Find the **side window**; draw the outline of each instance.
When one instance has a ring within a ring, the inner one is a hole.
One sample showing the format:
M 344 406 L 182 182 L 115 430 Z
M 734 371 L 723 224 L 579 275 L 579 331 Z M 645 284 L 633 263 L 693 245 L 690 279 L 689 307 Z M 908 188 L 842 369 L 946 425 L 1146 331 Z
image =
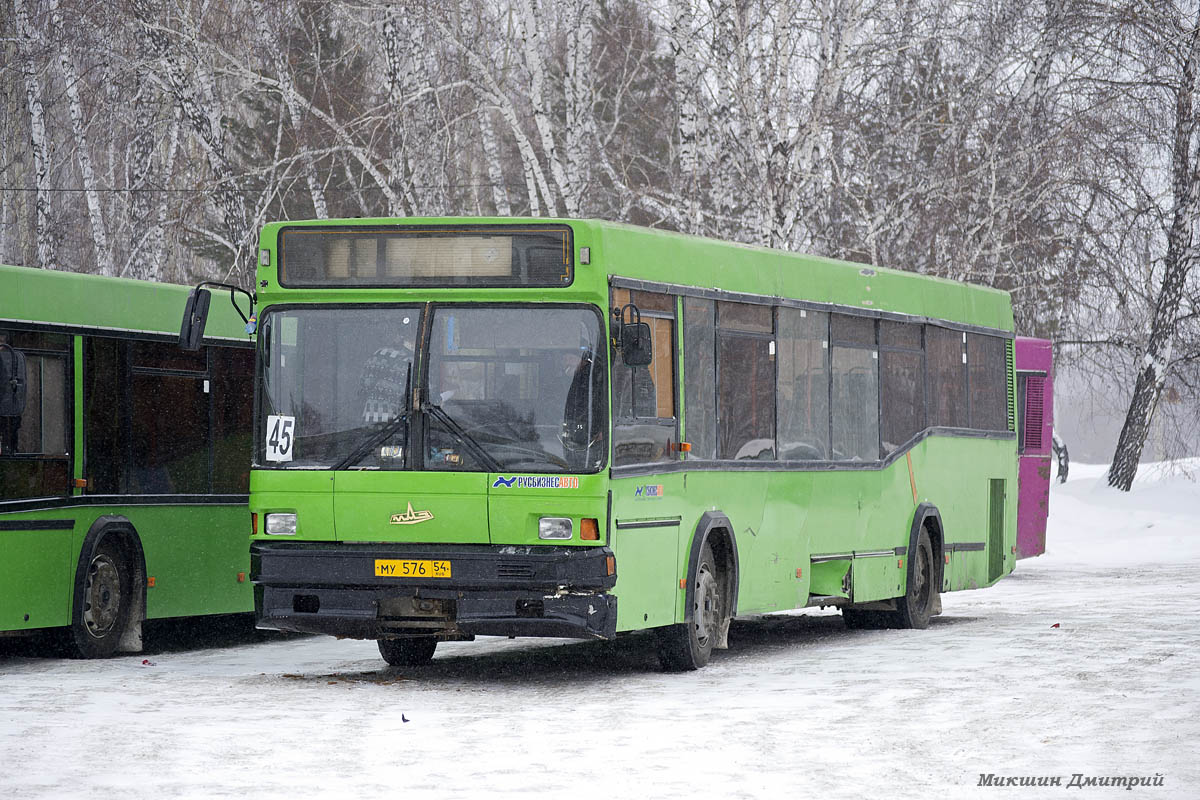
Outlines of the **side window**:
M 166 494 L 205 493 L 210 491 L 209 393 L 211 389 L 206 368 L 205 352 L 185 353 L 175 344 L 138 341 L 131 343 L 130 401 L 131 405 L 131 458 L 126 491 L 136 494 Z
M 967 337 L 967 351 L 970 421 L 970 426 L 977 430 L 1003 431 L 1008 429 L 1006 363 L 1007 341 L 1000 337 L 969 333 Z
M 901 323 L 884 320 L 880 322 L 881 434 L 883 455 L 889 455 L 904 445 L 925 428 L 925 389 L 921 325 Z
M 880 457 L 878 390 L 878 352 L 876 348 L 875 319 L 836 314 L 831 316 L 832 432 L 832 458 L 841 461 L 877 461 Z
M 247 348 L 209 347 L 195 353 L 183 352 L 173 343 L 88 336 L 84 344 L 84 472 L 89 494 L 240 494 L 248 491 L 248 472 L 252 443 L 253 351 Z
M 715 314 L 713 301 L 690 297 L 683 299 L 684 351 L 684 438 L 692 445 L 688 460 L 713 460 L 716 456 L 716 384 L 715 361 Z
M 773 336 L 773 314 L 770 306 L 721 301 L 717 303 L 717 415 L 719 427 L 719 459 L 775 459 L 775 342 Z
M 121 433 L 128 426 L 129 408 L 127 367 L 121 342 L 115 339 L 88 336 L 84 343 L 84 476 L 87 482 L 87 492 L 94 494 L 116 494 L 123 491 L 124 466 L 128 461 L 127 446 L 129 437 Z
M 672 447 L 676 434 L 675 385 L 675 298 L 668 294 L 612 289 L 612 307 L 619 309 L 631 302 L 638 307 L 642 320 L 650 326 L 654 358 L 649 366 L 629 367 L 624 364 L 619 354 L 615 354 L 612 364 L 612 380 L 614 420 L 614 466 L 674 460 Z
M 829 317 L 828 313 L 789 308 L 778 308 L 778 385 L 777 389 L 779 458 L 783 460 L 827 460 L 829 456 L 830 422 L 829 411 Z
M 65 495 L 69 493 L 71 468 L 70 453 L 72 434 L 71 423 L 70 336 L 0 329 L 0 341 L 22 352 L 25 358 L 26 378 L 26 405 L 20 417 L 0 417 L 0 499 L 17 499 Z
M 930 325 L 926 327 L 926 381 L 929 404 L 929 424 L 933 426 L 964 428 L 968 426 L 966 387 L 966 370 L 964 346 L 965 333 Z
M 213 492 L 243 494 L 248 492 L 250 457 L 253 445 L 251 432 L 252 420 L 254 350 L 247 348 L 220 347 L 211 349 L 212 365 L 213 439 Z

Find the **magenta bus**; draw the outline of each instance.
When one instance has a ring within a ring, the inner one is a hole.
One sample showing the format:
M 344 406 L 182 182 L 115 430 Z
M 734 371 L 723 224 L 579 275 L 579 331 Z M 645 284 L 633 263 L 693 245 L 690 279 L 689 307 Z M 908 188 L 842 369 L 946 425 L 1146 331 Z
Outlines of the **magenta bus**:
M 1047 340 L 1017 336 L 1015 347 L 1015 366 L 1017 375 L 1018 406 L 1020 410 L 1018 441 L 1019 447 L 1017 559 L 1027 558 L 1045 553 L 1045 545 L 1050 483 L 1052 474 L 1053 398 L 1052 344 Z

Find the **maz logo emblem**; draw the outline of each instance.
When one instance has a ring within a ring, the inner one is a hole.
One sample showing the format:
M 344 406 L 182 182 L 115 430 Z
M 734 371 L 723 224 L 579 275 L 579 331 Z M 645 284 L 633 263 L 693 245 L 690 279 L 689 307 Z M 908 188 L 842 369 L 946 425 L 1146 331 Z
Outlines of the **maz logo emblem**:
M 433 514 L 427 510 L 414 511 L 411 502 L 407 505 L 407 511 L 402 514 L 392 514 L 390 520 L 390 524 L 405 525 L 416 524 L 430 520 L 434 518 Z

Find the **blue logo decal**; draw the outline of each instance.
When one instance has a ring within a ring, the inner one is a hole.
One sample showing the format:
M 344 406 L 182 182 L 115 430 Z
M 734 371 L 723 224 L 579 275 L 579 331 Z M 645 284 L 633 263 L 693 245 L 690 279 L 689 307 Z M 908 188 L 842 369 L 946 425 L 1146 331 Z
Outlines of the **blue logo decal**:
M 506 488 L 529 489 L 576 489 L 580 487 L 579 478 L 575 476 L 532 476 L 527 475 L 508 478 L 498 476 L 491 488 L 498 488 L 502 486 Z

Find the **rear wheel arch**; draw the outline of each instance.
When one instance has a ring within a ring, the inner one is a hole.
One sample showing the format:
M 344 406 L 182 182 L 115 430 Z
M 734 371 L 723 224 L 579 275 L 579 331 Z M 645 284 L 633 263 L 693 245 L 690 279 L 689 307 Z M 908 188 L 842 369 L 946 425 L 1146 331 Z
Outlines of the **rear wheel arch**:
M 945 552 L 943 523 L 938 508 L 931 503 L 926 502 L 918 505 L 913 518 L 907 551 L 910 556 L 914 553 L 922 528 L 926 531 L 931 543 L 934 566 L 936 574 L 933 583 L 936 592 L 942 591 L 944 583 Z M 913 580 L 914 561 L 911 557 L 906 557 L 906 585 Z
M 701 553 L 706 542 L 711 547 L 715 559 L 725 575 L 729 600 L 729 617 L 736 616 L 740 574 L 737 545 L 732 523 L 724 513 L 719 511 L 706 511 L 699 520 L 694 531 L 688 553 L 688 563 L 686 576 L 684 606 L 684 622 L 692 621 L 694 605 L 694 587 Z

